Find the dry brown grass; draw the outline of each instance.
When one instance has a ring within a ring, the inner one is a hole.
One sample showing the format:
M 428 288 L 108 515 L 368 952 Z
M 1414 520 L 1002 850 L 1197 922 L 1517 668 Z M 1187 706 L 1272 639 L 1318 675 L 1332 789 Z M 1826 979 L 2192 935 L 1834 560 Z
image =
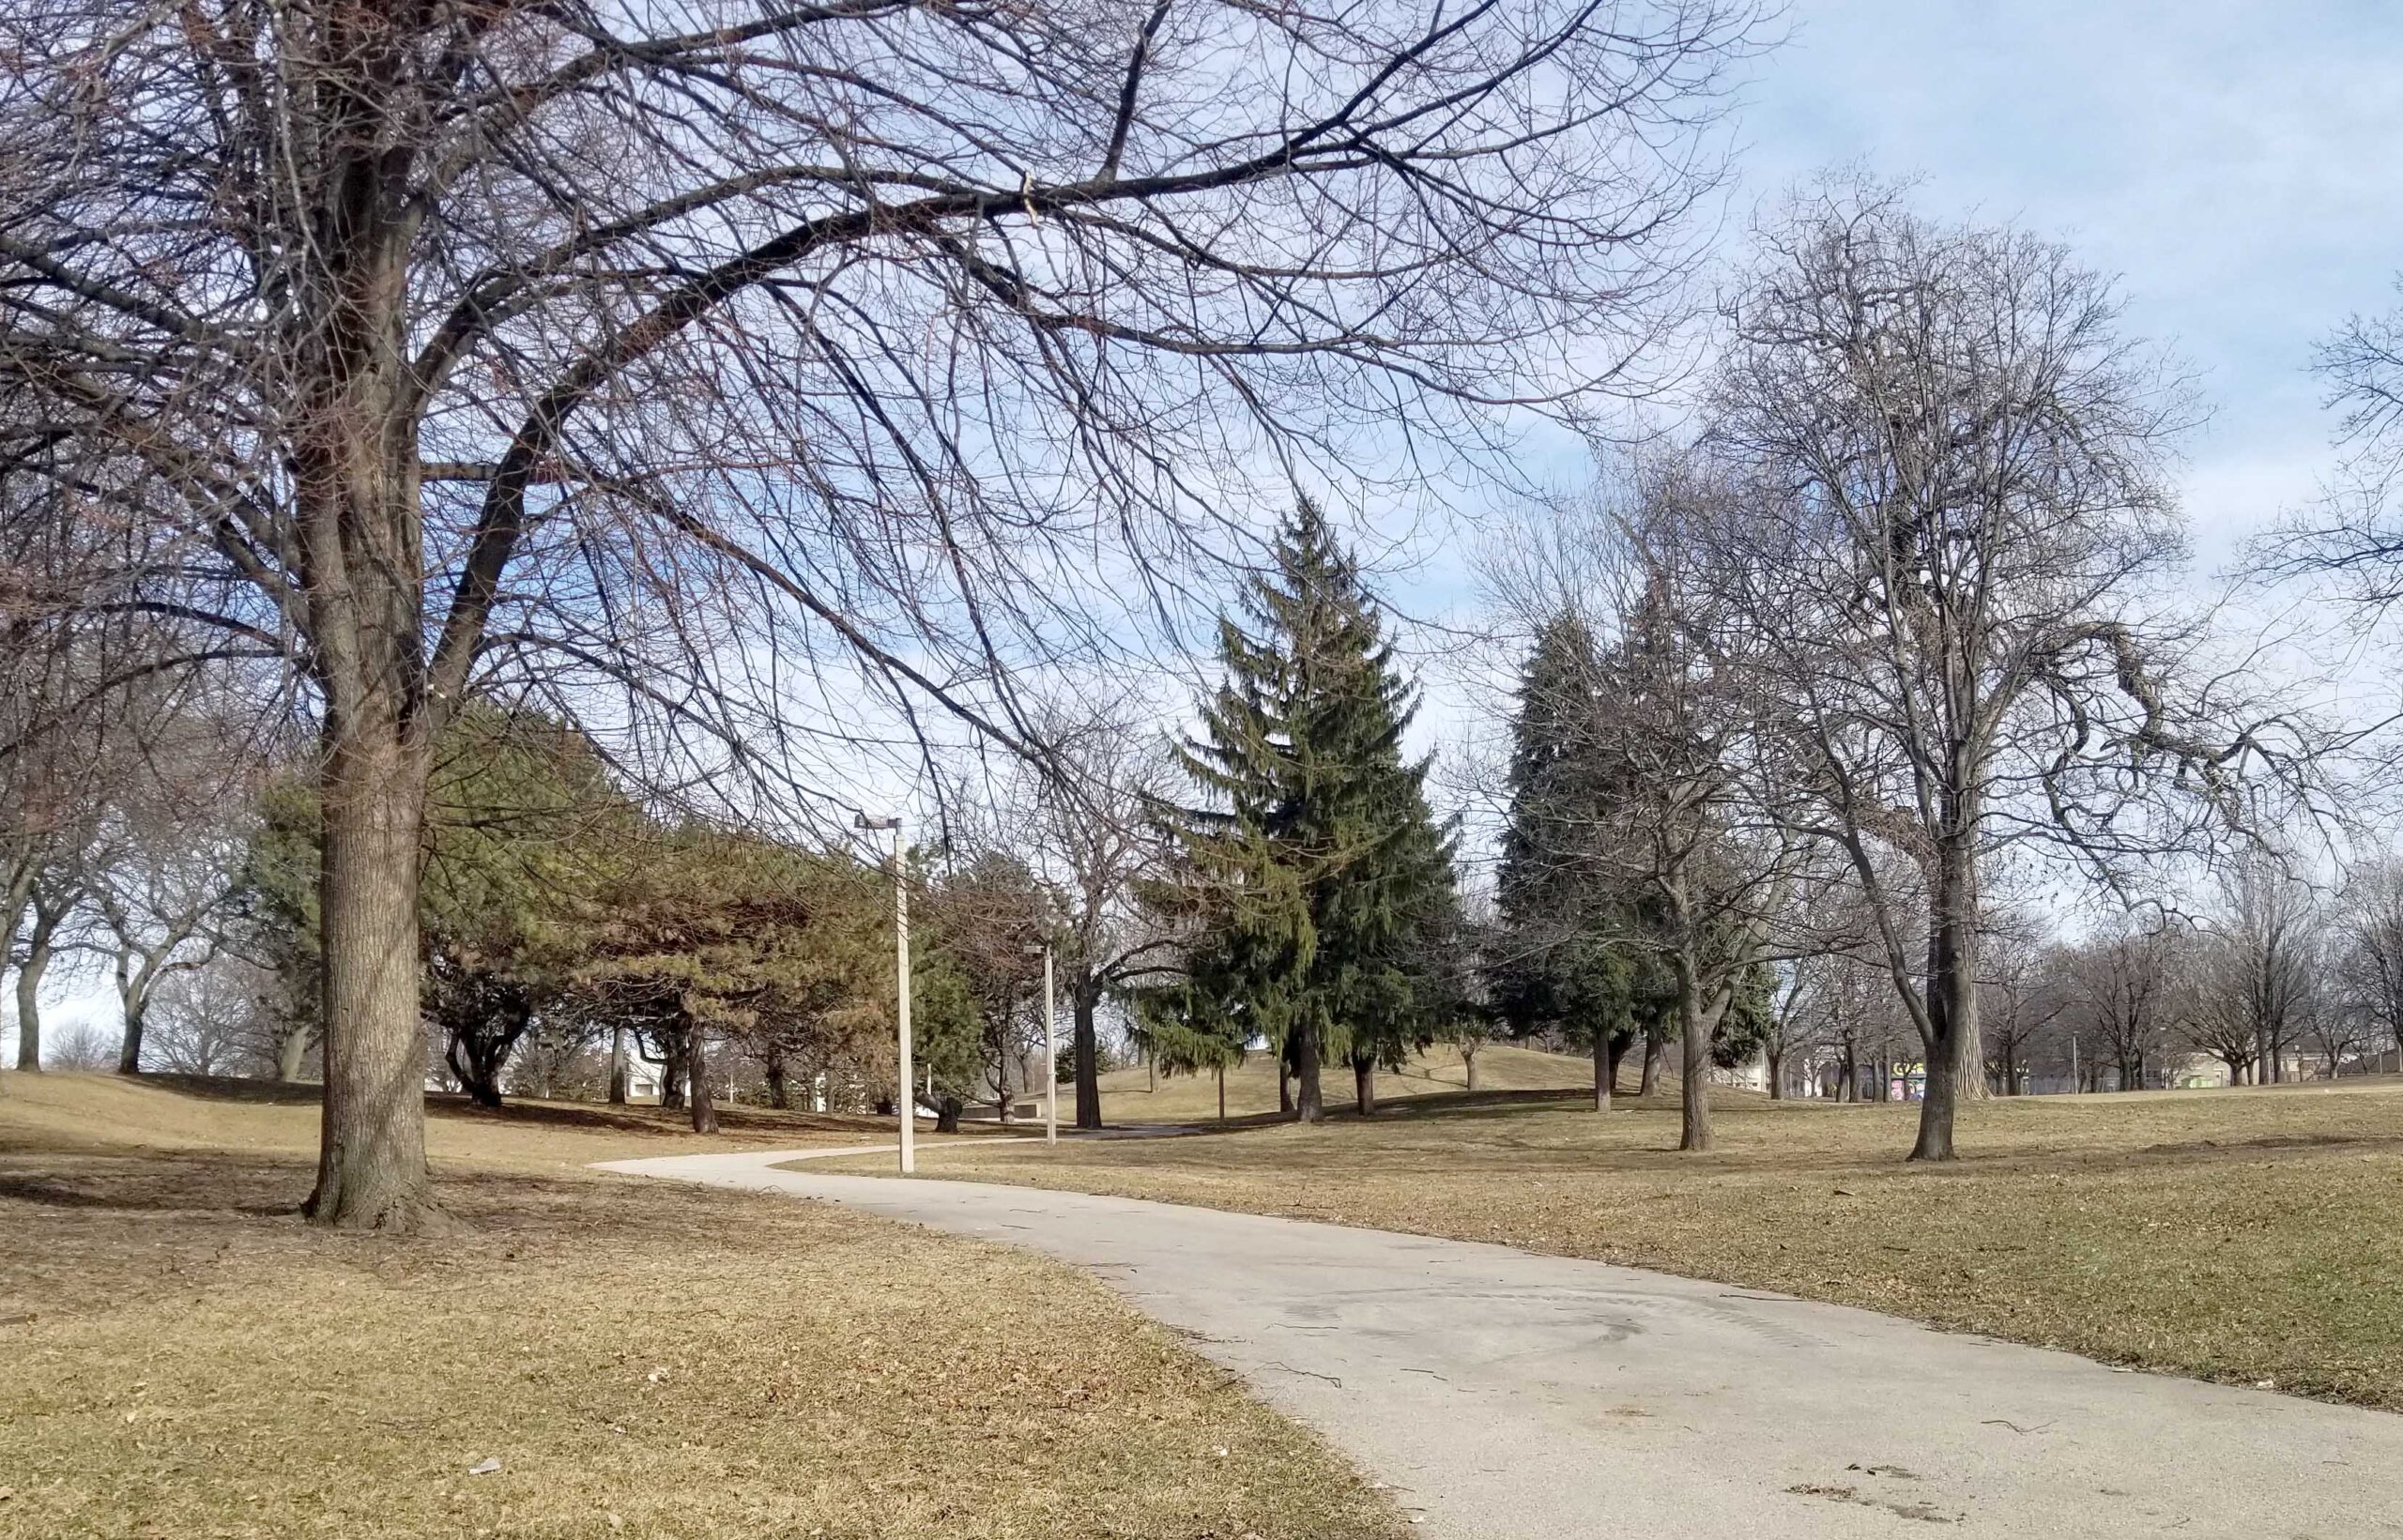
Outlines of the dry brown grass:
M 438 1234 L 406 1241 L 319 1233 L 288 1212 L 307 1179 L 306 1156 L 261 1143 L 273 1129 L 215 1102 L 183 1106 L 170 1131 L 85 1120 L 73 1150 L 51 1148 L 44 1128 L 74 1097 L 54 1084 L 37 1115 L 24 1078 L 10 1076 L 0 1105 L 0 1532 L 13 1536 L 1395 1536 L 1399 1517 L 1325 1449 L 1080 1275 L 1035 1257 L 804 1203 L 592 1174 L 543 1174 L 526 1166 L 566 1148 L 498 1139 L 499 1160 L 481 1164 L 459 1129 L 436 1183 L 450 1222 Z
M 1104 1120 L 1112 1123 L 1204 1123 L 1217 1119 L 1217 1081 L 1211 1075 L 1154 1076 L 1140 1067 L 1111 1072 L 1101 1078 Z M 1571 1090 L 1591 1085 L 1591 1064 L 1584 1059 L 1503 1044 L 1490 1044 L 1479 1052 L 1477 1066 L 1480 1091 Z M 1414 1056 L 1402 1072 L 1379 1071 L 1375 1091 L 1381 1104 L 1459 1093 L 1465 1088 L 1465 1072 L 1456 1047 L 1439 1045 Z M 1230 1120 L 1274 1114 L 1278 1108 L 1276 1067 L 1272 1057 L 1255 1053 L 1227 1074 L 1227 1105 Z M 1348 1067 L 1329 1067 L 1323 1079 L 1323 1093 L 1329 1109 L 1349 1110 L 1355 1102 L 1353 1078 Z M 1623 1067 L 1630 1085 L 1635 1065 Z
M 115 1075 L 51 1074 L 9 1076 L 0 1092 L 0 1152 L 23 1144 L 47 1150 L 206 1149 L 313 1154 L 320 1124 L 315 1085 L 151 1075 L 133 1081 Z M 784 1111 L 743 1105 L 720 1106 L 721 1133 L 703 1136 L 691 1134 L 688 1112 L 648 1106 L 512 1099 L 500 1109 L 481 1108 L 462 1095 L 429 1096 L 427 1148 L 431 1160 L 574 1169 L 596 1161 L 709 1151 L 891 1142 L 893 1120 Z M 960 1136 L 988 1136 L 999 1129 L 971 1123 Z
M 2403 1410 L 2403 1083 L 2388 1080 L 2325 1087 L 1992 1101 L 1963 1111 L 1960 1162 L 1940 1167 L 1905 1166 L 1916 1107 L 1783 1104 L 1729 1094 L 1718 1108 L 1719 1149 L 1705 1156 L 1677 1155 L 1674 1106 L 1635 1106 L 1600 1119 L 1556 1100 L 1458 1097 L 1404 1104 L 1367 1124 L 1346 1120 L 1157 1140 L 941 1150 L 923 1163 L 925 1172 L 1059 1186 L 1492 1242 L 1783 1290 L 2135 1365 Z

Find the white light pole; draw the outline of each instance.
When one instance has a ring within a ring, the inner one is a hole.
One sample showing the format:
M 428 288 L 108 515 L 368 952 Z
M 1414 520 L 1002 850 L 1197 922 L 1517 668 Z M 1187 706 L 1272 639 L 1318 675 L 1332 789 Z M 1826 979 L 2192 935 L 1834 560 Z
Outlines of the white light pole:
M 898 816 L 871 819 L 863 813 L 855 820 L 858 829 L 870 831 L 892 831 L 894 837 L 892 862 L 895 884 L 895 912 L 896 960 L 896 1014 L 898 1060 L 896 1079 L 899 1141 L 898 1167 L 904 1176 L 914 1172 L 914 1113 L 915 1092 L 912 1058 L 909 928 L 902 821 Z
M 1055 999 L 1053 974 L 1053 950 L 1048 940 L 1044 948 L 1046 1116 L 1046 1144 L 1057 1144 L 1057 1099 Z
M 1043 986 L 1045 1031 L 1044 1056 L 1045 1091 L 1045 1136 L 1047 1144 L 1057 1144 L 1057 1091 L 1055 1003 L 1053 949 L 1050 941 L 1047 940 L 1038 946 L 1031 945 L 1024 950 L 1031 955 L 1039 951 L 1044 962 Z

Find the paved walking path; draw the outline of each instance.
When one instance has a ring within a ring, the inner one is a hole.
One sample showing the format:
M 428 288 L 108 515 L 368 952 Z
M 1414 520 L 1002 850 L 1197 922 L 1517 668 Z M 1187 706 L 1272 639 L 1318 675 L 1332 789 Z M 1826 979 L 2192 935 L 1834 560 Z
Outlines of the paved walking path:
M 819 1151 L 698 1155 L 609 1163 L 612 1170 L 806 1197 L 1039 1250 L 1087 1269 L 1247 1381 L 1270 1404 L 1320 1430 L 1446 1540 L 1805 1540 L 1930 1534 L 1941 1524 L 1982 1537 L 2180 1536 L 2183 1540 L 2365 1540 L 2403 1535 L 2403 1417 L 2108 1368 L 2072 1355 L 1946 1334 L 1856 1309 L 1508 1248 L 1125 1199 L 976 1183 L 773 1170 Z

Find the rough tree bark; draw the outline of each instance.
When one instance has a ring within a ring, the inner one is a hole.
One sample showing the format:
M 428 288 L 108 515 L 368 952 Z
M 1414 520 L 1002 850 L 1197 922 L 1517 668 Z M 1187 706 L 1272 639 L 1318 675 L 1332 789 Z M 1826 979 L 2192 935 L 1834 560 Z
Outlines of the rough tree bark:
M 1324 1120 L 1324 1105 L 1321 1081 L 1321 1058 L 1319 1034 L 1314 1024 L 1305 1023 L 1294 1030 L 1292 1039 L 1295 1085 L 1293 1114 L 1295 1121 L 1306 1123 L 1318 1123 Z
M 1682 1056 L 1681 1068 L 1681 1134 L 1678 1148 L 1681 1151 L 1707 1151 L 1713 1146 L 1707 1080 L 1716 1013 L 1704 1010 L 1696 969 L 1691 955 L 1681 952 L 1673 959 L 1676 972 Z
M 17 1070 L 25 1073 L 38 1073 L 41 1068 L 41 1029 L 38 995 L 42 981 L 54 953 L 55 935 L 67 913 L 65 907 L 38 894 L 33 901 L 34 920 L 15 983 L 18 1031 Z
M 628 1061 L 626 1029 L 621 1024 L 611 1029 L 611 1048 L 607 1095 L 608 1104 L 623 1105 L 628 1101 Z
M 116 1071 L 120 1075 L 134 1076 L 141 1074 L 141 1055 L 146 1032 L 147 992 L 142 991 L 123 998 L 124 1031 L 120 1044 Z
M 1643 1028 L 1644 1054 L 1637 1095 L 1641 1097 L 1650 1097 L 1658 1092 L 1660 1079 L 1667 1060 L 1667 1044 L 1665 1031 L 1657 1015 Z
M 1353 1062 L 1355 1083 L 1355 1109 L 1358 1116 L 1366 1118 L 1373 1115 L 1375 1110 L 1374 1061 L 1355 1057 Z
M 1095 992 L 1089 980 L 1076 987 L 1073 998 L 1073 1071 L 1075 1086 L 1075 1122 L 1079 1130 L 1099 1130 L 1103 1125 L 1098 1079 L 1098 1053 Z
M 424 1068 L 419 1029 L 418 880 L 425 776 L 421 749 L 397 718 L 397 696 L 357 701 L 329 691 L 326 734 L 329 745 L 321 780 L 323 831 L 321 867 L 324 1052 L 323 1133 L 317 1182 L 303 1210 L 310 1218 L 343 1227 L 407 1230 L 416 1227 L 429 1202 L 423 1120 Z M 378 639 L 390 659 L 393 637 Z M 390 557 L 414 562 L 414 549 Z
M 690 1106 L 692 1131 L 696 1134 L 713 1134 L 718 1132 L 719 1124 L 709 1083 L 704 1028 L 696 1021 L 689 1025 L 685 1035 L 686 1048 L 687 1097 Z
M 1965 1086 L 1983 1087 L 1983 1060 L 1978 1015 L 1977 889 L 1974 849 L 1968 836 L 1956 834 L 1938 846 L 1932 896 L 1924 1048 L 1925 1081 L 1918 1135 L 1909 1159 L 1945 1161 L 1955 1158 L 1953 1133 L 1956 1108 Z
M 680 1031 L 663 1034 L 660 1045 L 662 1064 L 658 1105 L 664 1109 L 683 1109 L 686 1105 L 685 1075 L 685 1047 L 683 1034 Z

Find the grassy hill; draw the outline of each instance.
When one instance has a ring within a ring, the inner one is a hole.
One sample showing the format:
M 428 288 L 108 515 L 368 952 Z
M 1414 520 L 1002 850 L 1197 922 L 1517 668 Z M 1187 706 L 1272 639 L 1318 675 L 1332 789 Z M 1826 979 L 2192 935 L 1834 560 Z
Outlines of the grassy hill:
M 1213 1075 L 1162 1075 L 1155 1082 L 1148 1070 L 1140 1067 L 1110 1072 L 1101 1078 L 1104 1119 L 1110 1123 L 1200 1122 L 1216 1119 L 1217 1112 L 1217 1085 Z M 1584 1090 L 1592 1086 L 1592 1066 L 1588 1059 L 1494 1044 L 1477 1055 L 1479 1092 Z M 1466 1075 L 1457 1048 L 1443 1044 L 1415 1057 L 1402 1072 L 1379 1072 L 1375 1092 L 1380 1103 L 1465 1091 Z M 1245 1118 L 1278 1110 L 1276 1062 L 1271 1055 L 1254 1054 L 1226 1074 L 1226 1100 L 1229 1118 Z M 1330 1066 L 1324 1072 L 1323 1093 L 1329 1109 L 1353 1107 L 1355 1093 L 1349 1067 Z M 1632 1065 L 1624 1075 L 1631 1088 Z
M 314 1154 L 319 1129 L 318 1087 L 226 1078 L 168 1075 L 124 1076 L 54 1072 L 0 1078 L 0 1153 L 19 1146 L 50 1150 L 196 1149 Z M 483 1108 L 463 1095 L 428 1095 L 428 1158 L 487 1166 L 580 1167 L 595 1161 L 720 1150 L 809 1147 L 893 1140 L 893 1120 L 787 1111 L 721 1104 L 719 1135 L 695 1136 L 686 1112 L 648 1106 L 513 1098 L 499 1109 Z M 996 1132 L 971 1125 L 962 1137 Z

